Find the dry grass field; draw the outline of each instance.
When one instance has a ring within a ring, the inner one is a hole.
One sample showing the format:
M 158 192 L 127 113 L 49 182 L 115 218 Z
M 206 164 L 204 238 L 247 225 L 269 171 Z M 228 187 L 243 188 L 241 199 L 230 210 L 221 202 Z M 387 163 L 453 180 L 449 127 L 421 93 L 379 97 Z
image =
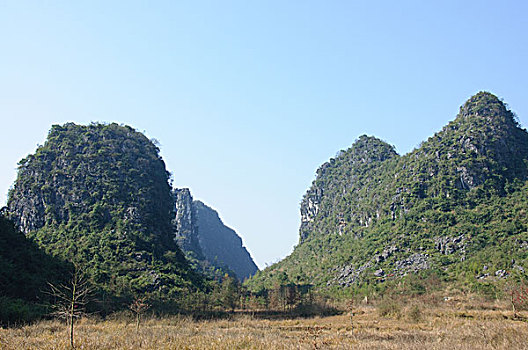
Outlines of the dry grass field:
M 197 321 L 187 317 L 171 317 L 159 319 L 147 319 L 137 331 L 133 319 L 122 318 L 114 320 L 98 321 L 91 319 L 83 319 L 76 324 L 76 349 L 83 349 L 429 349 L 528 349 L 528 324 L 525 313 L 515 318 L 506 305 L 489 304 L 478 307 L 453 303 L 436 307 L 406 306 L 384 316 L 379 307 L 362 306 L 355 309 L 352 321 L 348 314 L 321 318 L 289 319 L 260 319 L 246 315 L 234 315 L 231 319 Z M 69 342 L 67 325 L 58 321 L 42 321 L 33 325 L 0 330 L 0 349 L 69 349 Z

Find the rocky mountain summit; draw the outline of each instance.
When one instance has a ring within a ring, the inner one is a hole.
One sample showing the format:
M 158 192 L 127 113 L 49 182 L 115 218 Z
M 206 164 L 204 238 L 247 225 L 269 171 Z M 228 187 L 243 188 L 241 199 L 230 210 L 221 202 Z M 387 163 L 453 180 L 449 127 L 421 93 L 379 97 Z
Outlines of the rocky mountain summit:
M 174 223 L 176 240 L 189 259 L 199 265 L 200 270 L 211 276 L 220 275 L 231 273 L 241 280 L 249 278 L 257 272 L 258 268 L 235 231 L 224 225 L 217 212 L 200 201 L 194 201 L 189 189 L 174 189 L 175 207 Z
M 400 156 L 390 144 L 371 136 L 362 136 L 348 149 L 340 152 L 317 170 L 315 179 L 302 200 L 299 244 L 290 256 L 258 274 L 250 285 L 271 285 L 278 275 L 286 273 L 291 282 L 315 283 L 320 286 L 345 286 L 361 283 L 377 283 L 414 273 L 437 273 L 447 279 L 475 281 L 482 273 L 483 265 L 490 269 L 521 272 L 526 268 L 528 252 L 521 244 L 528 236 L 528 133 L 519 124 L 515 116 L 500 99 L 488 92 L 480 92 L 468 100 L 461 108 L 456 118 L 410 153 Z M 499 273 L 489 277 L 504 276 Z

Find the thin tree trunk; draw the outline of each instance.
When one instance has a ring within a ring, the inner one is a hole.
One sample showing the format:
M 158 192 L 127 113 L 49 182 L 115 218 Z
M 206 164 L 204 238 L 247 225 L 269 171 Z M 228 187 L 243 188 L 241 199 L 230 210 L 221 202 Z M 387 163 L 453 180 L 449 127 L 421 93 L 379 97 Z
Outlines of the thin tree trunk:
M 70 317 L 70 343 L 72 350 L 74 347 L 74 326 L 73 324 L 74 320 L 73 313 Z
M 77 284 L 76 282 L 77 274 L 74 278 L 75 280 L 72 287 L 72 296 L 70 314 L 70 343 L 72 350 L 74 347 L 74 317 L 75 313 L 76 293 L 76 288 Z

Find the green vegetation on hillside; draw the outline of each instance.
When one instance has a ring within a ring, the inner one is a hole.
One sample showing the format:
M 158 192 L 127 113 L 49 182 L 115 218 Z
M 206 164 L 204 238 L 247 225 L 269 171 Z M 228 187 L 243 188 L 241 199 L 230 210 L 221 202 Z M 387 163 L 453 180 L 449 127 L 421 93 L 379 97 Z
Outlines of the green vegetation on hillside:
M 518 292 L 525 283 L 528 264 L 528 134 L 502 102 L 490 93 L 481 92 L 466 102 L 455 119 L 409 154 L 400 157 L 392 146 L 374 137 L 362 136 L 348 149 L 341 152 L 317 170 L 317 176 L 301 203 L 300 243 L 289 257 L 257 274 L 243 285 L 227 273 L 231 268 L 241 278 L 251 275 L 256 268 L 234 232 L 224 226 L 215 211 L 192 198 L 188 190 L 171 190 L 169 175 L 154 143 L 130 127 L 102 124 L 53 126 L 44 145 L 20 162 L 17 180 L 9 194 L 8 207 L 0 218 L 0 321 L 27 320 L 44 313 L 53 301 L 44 295 L 49 283 L 66 282 L 73 266 L 95 288 L 89 308 L 102 314 L 140 303 L 154 312 L 191 312 L 197 315 L 224 315 L 237 309 L 301 315 L 336 311 L 327 302 L 327 297 L 345 297 L 356 301 L 362 296 L 439 294 L 446 284 L 465 292 L 476 292 L 497 298 L 504 297 L 509 289 Z M 208 280 L 196 271 L 208 273 L 216 280 Z M 187 261 L 177 244 L 182 246 L 191 262 Z
M 13 189 L 9 193 L 8 205 L 10 217 L 22 231 L 48 253 L 78 264 L 102 293 L 119 297 L 141 294 L 146 294 L 159 299 L 172 298 L 200 286 L 203 282 L 199 275 L 191 271 L 184 257 L 174 240 L 171 222 L 173 203 L 168 173 L 155 145 L 142 134 L 129 127 L 115 124 L 92 124 L 84 127 L 70 123 L 61 126 L 55 124 L 50 131 L 46 143 L 19 163 L 18 176 Z
M 16 230 L 11 222 L 1 212 L 0 217 L 0 323 L 12 323 L 22 321 L 28 321 L 41 316 L 50 310 L 47 306 L 51 299 L 45 292 L 48 288 L 48 283 L 60 283 L 71 268 L 67 263 L 46 254 L 20 232 Z
M 398 156 L 391 145 L 373 137 L 362 136 L 352 147 L 320 167 L 315 180 L 304 197 L 301 207 L 300 243 L 289 257 L 257 274 L 247 285 L 253 290 L 270 286 L 285 275 L 290 283 L 310 283 L 337 291 L 345 287 L 366 290 L 378 289 L 404 276 L 416 275 L 425 277 L 434 274 L 442 280 L 455 281 L 468 288 L 481 288 L 512 275 L 523 277 L 528 268 L 528 133 L 518 125 L 515 117 L 498 98 L 488 92 L 481 92 L 471 98 L 462 106 L 456 119 L 407 155 Z

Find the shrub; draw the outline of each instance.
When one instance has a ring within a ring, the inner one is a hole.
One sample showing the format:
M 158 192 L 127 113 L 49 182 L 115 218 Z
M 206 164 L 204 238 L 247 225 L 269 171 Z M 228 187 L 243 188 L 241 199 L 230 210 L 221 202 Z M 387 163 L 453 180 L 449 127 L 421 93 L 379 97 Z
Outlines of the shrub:
M 397 302 L 393 300 L 387 299 L 383 299 L 377 306 L 377 311 L 380 317 L 394 317 L 399 318 L 401 315 L 401 305 Z
M 407 309 L 406 315 L 408 320 L 412 322 L 418 322 L 422 320 L 423 316 L 421 308 L 417 305 L 414 305 Z
M 27 323 L 43 316 L 47 311 L 45 307 L 27 302 L 23 300 L 19 299 L 11 298 L 3 296 L 0 296 L 0 325 L 7 325 L 15 323 Z

